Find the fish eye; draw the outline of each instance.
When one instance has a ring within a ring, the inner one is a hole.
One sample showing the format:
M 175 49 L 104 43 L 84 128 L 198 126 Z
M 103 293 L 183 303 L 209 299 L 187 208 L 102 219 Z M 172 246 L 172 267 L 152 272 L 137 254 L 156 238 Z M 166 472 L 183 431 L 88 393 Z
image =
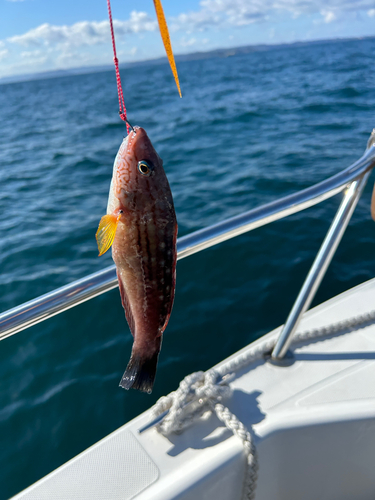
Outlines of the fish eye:
M 144 160 L 138 162 L 138 169 L 141 174 L 145 176 L 150 176 L 153 170 L 153 166 L 151 164 Z

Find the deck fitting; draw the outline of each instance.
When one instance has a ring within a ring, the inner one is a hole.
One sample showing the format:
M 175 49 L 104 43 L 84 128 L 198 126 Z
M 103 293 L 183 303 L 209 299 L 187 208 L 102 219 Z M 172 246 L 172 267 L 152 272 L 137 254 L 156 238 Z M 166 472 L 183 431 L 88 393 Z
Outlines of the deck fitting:
M 292 351 L 288 349 L 284 357 L 280 359 L 274 358 L 271 357 L 272 350 L 271 350 L 263 354 L 266 361 L 272 363 L 272 364 L 277 366 L 284 367 L 290 366 L 294 363 L 296 359 Z

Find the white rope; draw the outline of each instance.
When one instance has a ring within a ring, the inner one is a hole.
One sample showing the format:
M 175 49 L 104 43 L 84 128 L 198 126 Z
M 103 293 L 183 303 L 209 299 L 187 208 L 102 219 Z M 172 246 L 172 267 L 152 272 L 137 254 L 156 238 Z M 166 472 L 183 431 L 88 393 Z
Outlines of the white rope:
M 215 404 L 214 409 L 217 416 L 226 426 L 231 431 L 242 440 L 246 456 L 247 466 L 243 488 L 242 499 L 253 500 L 255 497 L 255 493 L 257 481 L 258 466 L 257 453 L 252 434 L 250 432 L 238 419 L 235 415 L 230 412 L 229 409 L 220 404 Z
M 180 433 L 187 427 L 203 416 L 208 411 L 215 412 L 218 418 L 242 441 L 247 461 L 247 467 L 244 482 L 242 500 L 253 500 L 255 495 L 258 467 L 257 453 L 252 429 L 248 430 L 228 408 L 222 404 L 223 400 L 231 396 L 232 391 L 226 380 L 227 375 L 237 371 L 255 361 L 264 358 L 265 354 L 270 353 L 275 344 L 275 339 L 265 339 L 221 366 L 217 370 L 201 371 L 190 374 L 181 381 L 178 389 L 166 396 L 159 399 L 152 409 L 153 418 L 168 410 L 166 417 L 158 424 L 157 428 L 164 436 L 173 432 Z M 322 328 L 310 330 L 296 334 L 293 339 L 293 344 L 314 339 L 325 336 L 347 333 L 355 328 L 375 320 L 375 310 Z
M 231 395 L 231 389 L 228 384 L 218 385 L 217 383 L 221 377 L 216 371 L 212 370 L 205 373 L 201 371 L 190 374 L 181 381 L 178 389 L 167 396 L 159 399 L 156 403 L 152 410 L 153 417 L 156 417 L 168 409 L 168 414 L 158 426 L 158 430 L 166 436 L 172 432 L 179 433 L 185 428 L 189 426 L 206 412 L 210 411 L 214 408 L 214 404 Z
M 240 438 L 243 444 L 247 462 L 247 470 L 243 488 L 243 499 L 254 500 L 258 466 L 256 449 L 254 443 L 253 437 L 249 431 L 231 411 L 221 403 L 222 400 L 231 396 L 232 391 L 229 385 L 223 381 L 219 373 L 213 369 L 205 373 L 201 371 L 189 375 L 181 381 L 178 389 L 167 396 L 159 399 L 152 410 L 153 418 L 168 410 L 168 414 L 157 427 L 162 434 L 167 435 L 173 432 L 179 433 L 208 411 L 215 412 L 217 416 L 225 425 L 231 431 Z
M 296 333 L 293 338 L 292 345 L 297 343 L 304 342 L 322 337 L 348 333 L 357 327 L 362 326 L 375 320 L 375 310 L 373 311 L 326 326 L 319 328 Z M 246 350 L 245 352 L 219 367 L 217 371 L 223 376 L 228 373 L 235 372 L 255 361 L 263 358 L 265 354 L 270 353 L 275 345 L 275 339 L 266 339 L 258 343 L 251 349 Z

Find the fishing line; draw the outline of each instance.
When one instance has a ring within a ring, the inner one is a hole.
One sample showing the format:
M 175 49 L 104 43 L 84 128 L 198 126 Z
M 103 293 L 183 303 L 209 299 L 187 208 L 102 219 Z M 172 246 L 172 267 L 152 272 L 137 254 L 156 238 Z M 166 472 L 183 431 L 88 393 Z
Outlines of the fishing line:
M 178 75 L 171 44 L 167 24 L 161 2 L 161 0 L 154 0 L 154 5 L 161 35 L 171 69 L 175 80 L 180 97 L 182 97 L 180 87 Z M 120 117 L 126 124 L 128 135 L 130 129 L 135 132 L 134 128 L 130 124 L 127 119 L 127 114 L 125 105 L 119 69 L 119 64 L 117 56 L 111 8 L 110 0 L 107 0 L 109 19 L 111 34 L 115 68 L 119 103 L 119 113 Z
M 126 124 L 127 130 L 128 135 L 131 128 L 134 132 L 134 130 L 127 120 L 127 113 L 125 105 L 120 75 L 119 68 L 119 64 L 117 56 L 113 24 L 110 0 L 107 0 L 107 4 L 108 10 L 111 33 L 112 43 L 114 58 L 113 58 L 115 66 L 117 87 L 118 92 L 119 108 L 119 116 Z

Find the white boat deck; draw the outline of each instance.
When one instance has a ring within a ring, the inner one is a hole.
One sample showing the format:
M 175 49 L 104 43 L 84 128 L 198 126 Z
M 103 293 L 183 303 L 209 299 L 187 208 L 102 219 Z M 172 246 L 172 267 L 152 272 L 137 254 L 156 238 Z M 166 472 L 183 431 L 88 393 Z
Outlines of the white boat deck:
M 366 323 L 343 334 L 337 334 L 292 346 L 295 361 L 289 366 L 278 366 L 262 359 L 239 371 L 231 384 L 234 395 L 224 403 L 248 428 L 252 427 L 259 458 L 259 470 L 256 500 L 373 500 L 375 496 L 375 324 Z M 241 442 L 213 415 L 180 433 L 164 437 L 154 428 L 139 434 L 138 430 L 150 421 L 150 412 L 146 412 L 13 498 L 18 500 L 131 500 L 209 499 L 219 500 L 240 500 L 245 469 L 245 458 Z M 299 327 L 299 331 L 319 328 L 375 310 L 375 279 L 330 300 L 308 312 Z M 277 338 L 279 329 L 268 334 L 265 338 Z M 263 342 L 263 337 L 241 352 Z

